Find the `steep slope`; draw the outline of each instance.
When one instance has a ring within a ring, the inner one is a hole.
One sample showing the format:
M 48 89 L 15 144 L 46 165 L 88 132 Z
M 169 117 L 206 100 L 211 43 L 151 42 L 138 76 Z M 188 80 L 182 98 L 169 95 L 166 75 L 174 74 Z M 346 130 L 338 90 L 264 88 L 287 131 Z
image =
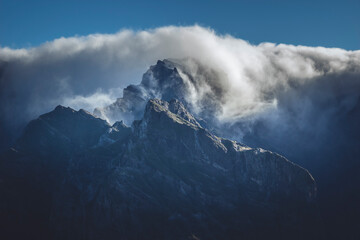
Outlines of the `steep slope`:
M 322 73 L 312 81 L 303 82 L 300 86 L 291 84 L 285 92 L 280 88 L 278 93 L 270 91 L 268 98 L 265 95 L 263 100 L 268 99 L 270 104 L 275 98 L 277 105 L 271 111 L 253 115 L 249 118 L 237 118 L 243 99 L 246 103 L 246 97 L 236 101 L 238 94 L 234 97 L 227 82 L 227 73 L 212 71 L 210 65 L 205 66 L 193 59 L 172 60 L 166 59 L 158 62 L 145 73 L 140 84 L 130 86 L 124 91 L 124 95 L 113 104 L 103 109 L 98 109 L 94 112 L 111 120 L 123 117 L 130 124 L 132 120 L 140 118 L 147 100 L 154 97 L 169 101 L 168 96 L 173 96 L 181 100 L 201 124 L 216 135 L 237 140 L 254 147 L 262 147 L 281 154 L 287 157 L 296 163 L 309 169 L 317 180 L 319 190 L 318 199 L 324 224 L 323 232 L 330 238 L 337 239 L 346 237 L 350 239 L 359 239 L 357 231 L 360 211 L 357 207 L 360 197 L 357 184 L 360 167 L 359 139 L 360 133 L 358 125 L 360 119 L 359 82 L 354 69 L 340 73 Z M 123 102 L 130 103 L 131 108 L 124 107 Z M 227 111 L 227 118 L 220 118 Z M 137 98 L 138 102 L 130 100 Z M 224 103 L 230 100 L 230 105 Z
M 218 86 L 219 73 L 205 67 L 193 59 L 174 60 L 165 59 L 163 60 L 158 60 L 156 64 L 150 67 L 143 75 L 141 83 L 137 85 L 130 85 L 123 90 L 123 96 L 119 98 L 112 104 L 103 108 L 96 108 L 93 113 L 102 118 L 111 121 L 122 119 L 128 124 L 131 124 L 133 120 L 141 118 L 146 104 L 149 99 L 157 98 L 167 101 L 174 99 L 180 100 L 193 114 L 195 113 L 208 121 L 215 120 L 214 115 L 215 111 L 219 110 L 218 102 L 219 92 L 222 88 Z M 193 106 L 193 98 L 199 98 L 198 106 Z M 194 76 L 202 76 L 204 81 L 197 81 Z M 197 66 L 196 71 L 189 66 Z M 195 95 L 191 90 L 196 91 Z M 211 82 L 211 84 L 206 83 Z
M 130 85 L 123 90 L 123 97 L 118 99 L 112 104 L 104 108 L 96 108 L 93 113 L 105 119 L 115 120 L 113 119 L 123 119 L 129 123 L 136 119 L 140 119 L 143 113 L 147 101 L 152 98 L 160 98 L 168 101 L 174 98 L 183 99 L 186 94 L 186 90 L 182 79 L 174 63 L 167 60 L 161 61 L 159 60 L 156 65 L 151 66 L 147 72 L 143 76 L 141 83 L 138 85 Z
M 58 189 L 65 176 L 69 161 L 75 154 L 89 149 L 97 145 L 100 139 L 108 135 L 113 136 L 118 130 L 112 127 L 105 121 L 95 117 L 89 113 L 83 110 L 78 111 L 58 105 L 52 112 L 43 115 L 29 123 L 13 148 L 12 148 L 0 155 L 0 207 L 0 224 L 2 237 L 6 239 L 16 239 L 25 237 L 29 239 L 48 239 L 50 236 L 48 221 L 52 207 L 53 195 Z
M 252 149 L 242 144 L 215 136 L 201 125 L 178 100 L 165 101 L 153 99 L 146 104 L 143 118 L 133 123 L 131 129 L 119 121 L 112 126 L 86 112 L 60 107 L 30 123 L 17 146 L 2 157 L 1 190 L 7 197 L 1 201 L 2 221 L 8 226 L 7 233 L 26 233 L 27 238 L 86 239 L 186 239 L 190 237 L 204 239 L 237 239 L 241 237 L 252 238 L 270 236 L 298 238 L 309 237 L 308 232 L 316 223 L 314 203 L 316 192 L 315 181 L 308 172 L 279 155 L 262 149 Z M 36 168 L 22 168 L 21 173 L 18 166 L 40 166 Z M 14 186 L 19 187 L 17 191 L 11 190 Z M 20 225 L 16 219 L 22 219 Z

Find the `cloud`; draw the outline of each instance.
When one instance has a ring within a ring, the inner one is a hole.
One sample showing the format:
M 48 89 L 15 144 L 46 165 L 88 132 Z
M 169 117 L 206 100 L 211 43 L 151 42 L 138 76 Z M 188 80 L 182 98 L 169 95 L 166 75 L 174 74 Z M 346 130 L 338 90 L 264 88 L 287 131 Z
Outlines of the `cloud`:
M 66 106 L 70 106 L 75 109 L 86 109 L 90 110 L 94 109 L 94 106 L 101 107 L 99 108 L 104 107 L 109 105 L 114 102 L 114 98 L 115 99 L 122 94 L 122 89 L 111 89 L 107 92 L 105 92 L 100 89 L 99 88 L 96 92 L 90 95 L 84 95 L 86 96 L 80 95 L 68 97 L 67 97 L 61 100 L 62 104 Z
M 301 111 L 295 115 L 300 119 L 302 114 L 313 111 L 313 97 L 328 99 L 335 101 L 337 95 L 350 94 L 349 103 L 359 94 L 360 58 L 360 51 L 349 51 L 333 48 L 296 46 L 281 44 L 265 43 L 254 45 L 228 35 L 218 35 L 211 29 L 198 26 L 182 27 L 169 26 L 143 31 L 123 30 L 115 34 L 97 34 L 57 39 L 29 49 L 20 49 L 0 48 L 0 125 L 5 135 L 18 131 L 28 121 L 60 104 L 68 105 L 77 109 L 84 108 L 91 111 L 96 107 L 102 106 L 116 100 L 121 95 L 119 90 L 131 83 L 136 84 L 140 82 L 142 74 L 159 59 L 170 58 L 180 59 L 190 57 L 196 60 L 207 69 L 201 71 L 219 73 L 214 77 L 204 78 L 203 73 L 199 74 L 198 66 L 189 64 L 189 70 L 196 76 L 197 88 L 193 88 L 191 101 L 196 105 L 200 103 L 203 96 L 211 94 L 220 108 L 215 117 L 220 121 L 228 124 L 241 123 L 244 128 L 244 119 L 249 123 L 268 115 L 267 123 L 274 122 L 275 126 L 280 117 L 287 119 L 291 111 Z M 343 81 L 342 76 L 351 76 L 350 83 Z M 323 83 L 314 89 L 314 84 Z M 331 84 L 332 88 L 322 87 Z M 301 121 L 296 122 L 301 128 Z M 342 89 L 335 88 L 338 84 Z
M 259 146 L 283 154 L 291 160 L 309 169 L 314 176 L 319 186 L 320 205 L 324 209 L 332 211 L 334 226 L 343 223 L 354 227 L 351 216 L 358 218 L 356 211 L 360 198 L 358 192 L 360 161 L 360 51 L 348 51 L 336 48 L 310 47 L 268 43 L 253 45 L 244 40 L 235 38 L 229 35 L 219 35 L 210 29 L 198 26 L 182 27 L 169 26 L 143 31 L 123 30 L 115 34 L 98 34 L 57 39 L 29 49 L 20 49 L 0 48 L 0 151 L 12 144 L 28 121 L 52 109 L 59 104 L 67 105 L 77 109 L 83 108 L 91 112 L 96 107 L 103 107 L 115 101 L 121 94 L 121 90 L 129 84 L 139 84 L 144 72 L 159 59 L 182 59 L 187 72 L 191 74 L 191 79 L 182 72 L 187 90 L 186 98 L 195 112 L 201 115 L 211 107 L 208 117 L 214 119 L 216 130 L 223 136 L 242 141 L 251 146 Z M 339 216 L 338 212 L 349 214 Z M 133 119 L 133 115 L 126 118 Z

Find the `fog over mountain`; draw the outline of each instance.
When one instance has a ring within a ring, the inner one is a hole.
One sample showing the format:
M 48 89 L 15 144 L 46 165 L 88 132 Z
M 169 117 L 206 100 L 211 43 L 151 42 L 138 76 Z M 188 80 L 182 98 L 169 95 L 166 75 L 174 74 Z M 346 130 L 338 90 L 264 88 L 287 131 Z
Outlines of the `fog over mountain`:
M 255 45 L 228 35 L 224 36 L 217 35 L 213 30 L 198 26 L 184 27 L 169 26 L 145 31 L 136 32 L 129 30 L 124 30 L 112 35 L 96 34 L 83 37 L 61 38 L 30 49 L 0 48 L 1 76 L 1 101 L 0 105 L 1 125 L 5 129 L 16 129 L 27 121 L 52 108 L 59 103 L 76 108 L 85 108 L 91 111 L 96 107 L 107 105 L 121 95 L 121 89 L 131 83 L 139 83 L 143 72 L 158 59 L 170 58 L 181 59 L 190 57 L 200 62 L 207 72 L 215 71 L 219 74 L 210 81 L 199 78 L 195 80 L 202 85 L 202 92 L 195 92 L 191 97 L 195 105 L 206 93 L 215 94 L 220 107 L 217 117 L 222 121 L 231 122 L 235 119 L 255 117 L 267 110 L 280 113 L 279 107 L 293 99 L 300 117 L 309 113 L 312 99 L 326 98 L 335 99 L 345 94 L 345 98 L 325 113 L 330 114 L 342 107 L 350 109 L 356 101 L 359 86 L 360 58 L 360 51 L 347 51 L 340 49 L 330 49 L 267 43 Z M 308 96 L 302 101 L 295 100 L 304 96 Z M 313 89 L 310 94 L 308 87 Z M 325 121 L 329 116 L 323 116 Z M 195 65 L 193 71 L 197 71 Z
M 163 98 L 166 91 L 153 91 L 161 76 L 154 76 L 153 68 L 159 65 L 158 60 L 169 59 L 170 69 L 181 81 L 181 99 L 198 119 L 203 119 L 218 135 L 243 142 L 253 147 L 262 147 L 280 153 L 296 163 L 309 169 L 319 184 L 319 196 L 324 220 L 339 228 L 339 232 L 349 232 L 349 238 L 360 214 L 356 204 L 360 199 L 358 188 L 360 164 L 360 76 L 360 51 L 349 51 L 335 48 L 311 47 L 269 43 L 254 45 L 244 40 L 227 35 L 219 35 L 211 29 L 198 26 L 182 27 L 169 26 L 143 31 L 123 30 L 115 34 L 98 34 L 57 39 L 34 48 L 20 49 L 0 48 L 0 149 L 5 149 L 17 138 L 28 121 L 52 109 L 59 104 L 77 109 L 83 108 L 91 112 L 96 108 L 95 113 L 112 123 L 121 119 L 129 124 L 142 117 L 143 111 L 130 111 L 126 115 L 112 109 L 123 95 L 123 87 L 146 95 L 142 98 Z M 166 89 L 167 84 L 173 84 L 172 78 L 162 78 L 161 89 Z

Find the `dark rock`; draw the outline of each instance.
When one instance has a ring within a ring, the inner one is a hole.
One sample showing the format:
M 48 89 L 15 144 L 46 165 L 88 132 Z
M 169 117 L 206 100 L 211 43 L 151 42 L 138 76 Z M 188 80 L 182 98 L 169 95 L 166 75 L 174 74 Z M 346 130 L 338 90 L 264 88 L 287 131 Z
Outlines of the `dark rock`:
M 176 67 L 181 67 L 181 66 L 172 61 L 166 60 L 161 61 L 159 60 L 156 65 L 151 66 L 147 72 L 143 76 L 141 83 L 138 85 L 130 85 L 123 90 L 123 97 L 118 99 L 112 104 L 104 108 L 98 108 L 94 110 L 94 114 L 103 118 L 112 120 L 117 119 L 123 119 L 126 123 L 131 124 L 133 120 L 141 118 L 146 104 L 149 99 L 158 98 L 168 101 L 172 99 L 178 99 L 186 103 L 184 97 L 187 93 L 187 90 L 184 81 Z
M 179 100 L 166 101 L 153 99 L 146 104 L 143 119 L 134 122 L 131 129 L 122 122 L 117 122 L 112 126 L 84 111 L 77 111 L 59 106 L 52 112 L 43 115 L 29 124 L 16 148 L 1 156 L 0 191 L 5 198 L 0 201 L 1 221 L 8 229 L 4 232 L 10 236 L 43 239 L 186 239 L 193 236 L 202 239 L 227 239 L 275 237 L 298 239 L 310 236 L 309 232 L 316 222 L 316 210 L 314 206 L 316 193 L 315 181 L 308 171 L 296 165 L 279 155 L 262 149 L 253 149 L 239 143 L 216 136 L 203 127 Z M 29 168 L 23 166 L 38 166 Z

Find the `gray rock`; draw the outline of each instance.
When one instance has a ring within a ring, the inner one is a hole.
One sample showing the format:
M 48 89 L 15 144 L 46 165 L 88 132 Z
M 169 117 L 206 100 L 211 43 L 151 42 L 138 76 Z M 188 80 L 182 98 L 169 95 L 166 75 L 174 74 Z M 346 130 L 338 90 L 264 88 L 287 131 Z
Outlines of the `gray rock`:
M 16 146 L 1 157 L 0 192 L 7 197 L 0 202 L 1 220 L 12 234 L 11 227 L 15 226 L 21 236 L 30 236 L 42 233 L 39 238 L 50 239 L 186 239 L 190 237 L 204 239 L 229 239 L 269 237 L 285 237 L 298 238 L 309 237 L 308 232 L 316 221 L 316 210 L 314 206 L 316 197 L 316 184 L 309 172 L 277 154 L 261 149 L 254 149 L 233 141 L 216 136 L 201 125 L 179 100 L 167 101 L 152 99 L 147 102 L 142 119 L 133 122 L 131 128 L 120 121 L 111 126 L 104 121 L 84 111 L 75 111 L 69 108 L 58 107 L 52 112 L 43 115 L 30 123 Z M 20 174 L 18 166 L 38 166 L 30 168 L 23 167 Z

